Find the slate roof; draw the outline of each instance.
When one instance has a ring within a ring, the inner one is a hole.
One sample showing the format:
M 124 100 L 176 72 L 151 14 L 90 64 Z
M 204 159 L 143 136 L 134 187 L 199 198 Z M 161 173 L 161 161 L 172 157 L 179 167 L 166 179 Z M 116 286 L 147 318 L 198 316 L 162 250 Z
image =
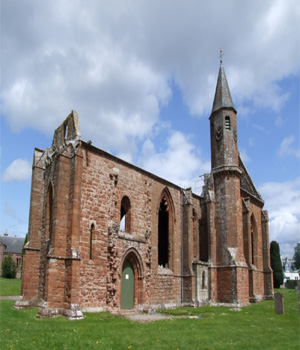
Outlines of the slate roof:
M 4 246 L 6 246 L 4 253 L 10 253 L 21 254 L 25 238 L 16 237 L 4 236 L 0 236 L 0 242 L 2 242 Z
M 257 199 L 263 203 L 264 202 L 260 194 L 257 190 L 242 160 L 240 156 L 239 157 L 239 166 L 242 170 L 243 172 L 241 176 L 241 189 L 242 189 Z
M 222 64 L 220 66 L 215 95 L 212 109 L 212 113 L 216 111 L 221 108 L 233 108 L 234 110 L 234 106 L 226 77 L 224 68 Z

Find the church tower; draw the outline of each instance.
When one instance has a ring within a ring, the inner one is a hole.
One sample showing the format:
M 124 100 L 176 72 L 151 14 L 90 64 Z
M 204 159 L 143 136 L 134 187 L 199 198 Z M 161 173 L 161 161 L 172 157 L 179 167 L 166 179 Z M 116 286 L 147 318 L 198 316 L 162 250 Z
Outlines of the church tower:
M 213 105 L 210 120 L 211 146 L 211 174 L 213 183 L 214 201 L 214 216 L 212 219 L 214 228 L 211 232 L 212 236 L 212 241 L 215 245 L 214 251 L 211 255 L 212 271 L 212 297 L 216 302 L 238 304 L 244 304 L 249 302 L 248 277 L 248 268 L 245 261 L 243 243 L 243 220 L 241 190 L 241 176 L 243 172 L 239 165 L 239 156 L 237 140 L 237 113 L 234 106 L 226 77 L 224 67 L 221 61 Z

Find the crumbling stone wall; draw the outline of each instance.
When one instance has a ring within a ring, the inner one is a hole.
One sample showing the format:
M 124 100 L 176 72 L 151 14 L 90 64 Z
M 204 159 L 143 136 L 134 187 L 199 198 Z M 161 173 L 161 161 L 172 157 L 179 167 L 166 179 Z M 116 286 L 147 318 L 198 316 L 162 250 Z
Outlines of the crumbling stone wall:
M 142 282 L 137 282 L 138 286 L 135 297 L 136 305 L 144 305 L 146 308 L 153 304 L 179 304 L 181 300 L 181 200 L 181 189 L 104 152 L 86 143 L 82 143 L 83 151 L 83 170 L 81 192 L 81 267 L 80 290 L 80 303 L 83 309 L 106 309 L 113 311 L 120 309 L 121 291 L 121 281 L 122 264 L 127 251 L 134 249 L 137 257 L 137 261 L 141 261 L 139 269 L 143 271 L 141 276 Z M 172 203 L 172 224 L 170 228 L 170 260 L 171 270 L 166 268 L 158 268 L 158 214 L 161 197 L 167 187 Z M 129 197 L 131 207 L 130 212 L 130 232 L 124 232 L 120 231 L 121 205 L 123 196 Z M 90 259 L 90 228 L 92 223 L 95 227 L 95 238 L 92 243 L 93 247 L 93 259 Z
M 45 153 L 42 149 L 35 148 L 34 152 L 32 172 L 31 195 L 29 221 L 28 240 L 24 248 L 23 259 L 21 296 L 23 296 L 22 301 L 16 303 L 16 308 L 25 308 L 36 304 L 38 299 L 40 258 L 41 248 L 42 226 L 43 209 L 42 202 L 43 204 L 44 186 Z

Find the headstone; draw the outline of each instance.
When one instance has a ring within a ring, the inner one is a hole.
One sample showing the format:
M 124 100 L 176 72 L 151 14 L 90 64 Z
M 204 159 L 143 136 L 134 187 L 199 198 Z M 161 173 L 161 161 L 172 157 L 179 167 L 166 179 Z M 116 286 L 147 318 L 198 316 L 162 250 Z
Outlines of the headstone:
M 284 306 L 283 297 L 283 293 L 278 292 L 276 293 L 275 294 L 275 313 L 278 314 L 284 314 Z

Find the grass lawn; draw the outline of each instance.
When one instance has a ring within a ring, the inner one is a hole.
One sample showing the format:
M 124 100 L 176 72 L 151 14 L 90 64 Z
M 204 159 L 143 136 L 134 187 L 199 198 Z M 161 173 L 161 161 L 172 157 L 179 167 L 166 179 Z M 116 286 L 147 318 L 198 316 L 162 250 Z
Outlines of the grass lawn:
M 0 278 L 0 296 L 15 296 L 20 295 L 21 291 L 21 279 L 9 279 L 1 277 Z
M 117 349 L 130 350 L 141 349 L 145 350 L 152 349 L 208 349 L 240 349 L 244 350 L 263 349 L 273 350 L 292 349 L 299 350 L 299 319 L 298 302 L 294 290 L 284 290 L 285 315 L 274 315 L 274 301 L 266 301 L 243 308 L 241 312 L 232 311 L 228 308 L 220 307 L 182 308 L 163 312 L 175 315 L 172 319 L 147 323 L 140 323 L 131 321 L 119 316 L 113 316 L 108 313 L 86 314 L 84 320 L 70 322 L 62 317 L 51 319 L 39 319 L 35 317 L 37 309 L 23 310 L 14 310 L 12 301 L 0 301 L 0 308 L 1 325 L 0 332 L 0 349 L 45 349 L 49 350 L 74 349 Z M 178 316 L 201 315 L 201 318 L 183 318 Z

